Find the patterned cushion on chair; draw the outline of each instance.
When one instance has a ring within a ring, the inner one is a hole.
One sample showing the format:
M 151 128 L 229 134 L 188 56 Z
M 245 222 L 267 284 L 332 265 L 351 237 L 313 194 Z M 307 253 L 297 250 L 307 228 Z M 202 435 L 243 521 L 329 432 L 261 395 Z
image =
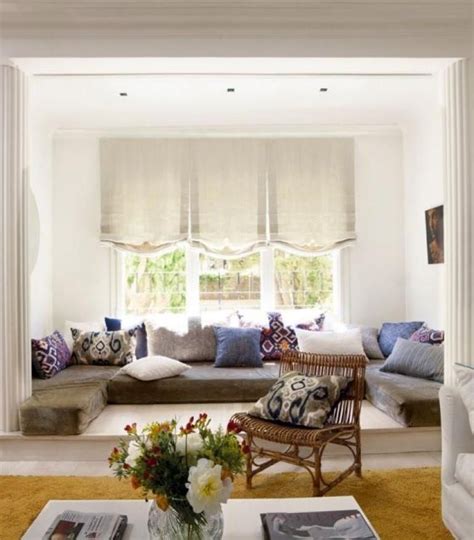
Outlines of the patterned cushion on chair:
M 279 360 L 283 352 L 290 350 L 298 350 L 298 344 L 295 331 L 292 327 L 285 326 L 281 314 L 277 312 L 268 312 L 269 328 L 262 328 L 261 335 L 260 348 L 265 360 Z
M 71 358 L 71 353 L 61 333 L 57 331 L 50 335 L 42 339 L 32 339 L 32 360 L 35 371 L 39 378 L 45 379 L 50 378 L 69 366 Z
M 97 365 L 107 365 L 122 366 L 135 360 L 136 336 L 136 328 L 135 329 L 106 332 L 82 332 L 76 329 L 71 329 L 74 341 L 72 359 L 74 364 Z
M 310 377 L 298 372 L 292 371 L 284 375 L 274 384 L 266 395 L 257 401 L 248 414 L 259 418 L 308 427 L 319 428 L 323 427 L 332 409 L 340 398 L 343 391 L 348 385 L 350 381 L 347 377 L 331 375 L 316 377 Z

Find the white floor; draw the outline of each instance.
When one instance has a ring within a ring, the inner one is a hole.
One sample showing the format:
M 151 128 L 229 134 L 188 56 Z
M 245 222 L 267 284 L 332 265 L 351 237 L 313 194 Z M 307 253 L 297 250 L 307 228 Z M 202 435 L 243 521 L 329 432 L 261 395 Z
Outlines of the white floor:
M 0 475 L 110 475 L 106 459 L 109 452 L 124 433 L 123 427 L 135 421 L 139 427 L 149 422 L 176 418 L 181 422 L 186 422 L 189 417 L 204 411 L 211 417 L 214 426 L 225 425 L 234 412 L 248 410 L 250 403 L 215 404 L 143 405 L 109 405 L 82 435 L 71 437 L 24 437 L 20 433 L 0 434 Z M 384 469 L 440 466 L 440 430 L 436 428 L 405 428 L 364 400 L 361 418 L 363 463 L 364 469 Z M 347 455 L 339 455 L 335 452 L 328 451 L 323 464 L 325 470 L 336 470 L 346 467 Z M 268 472 L 299 470 L 292 466 L 282 464 L 271 468 Z

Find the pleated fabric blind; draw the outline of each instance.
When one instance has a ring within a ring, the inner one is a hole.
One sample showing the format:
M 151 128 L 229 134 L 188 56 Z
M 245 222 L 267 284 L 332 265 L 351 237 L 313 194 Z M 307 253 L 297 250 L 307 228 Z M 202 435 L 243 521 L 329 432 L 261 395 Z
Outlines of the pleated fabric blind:
M 191 225 L 190 240 L 192 246 L 217 255 L 228 256 L 246 254 L 265 245 L 267 239 L 266 230 L 266 186 L 264 145 L 262 140 L 254 139 L 202 139 L 190 141 L 191 169 L 190 188 L 190 221 Z
M 147 252 L 155 252 L 165 249 L 188 238 L 189 220 L 189 178 L 186 142 L 178 139 L 102 139 L 100 145 L 101 175 L 101 240 L 128 251 Z
M 303 253 L 316 254 L 355 241 L 354 162 L 353 140 L 349 138 L 204 138 L 198 139 L 170 138 L 166 139 L 102 139 L 101 144 L 101 240 L 126 250 L 142 252 L 157 252 L 183 241 L 208 253 L 227 257 L 247 254 L 265 245 L 273 245 Z
M 276 139 L 268 143 L 269 242 L 273 245 L 301 252 L 317 254 L 344 245 L 356 239 L 355 226 L 354 174 L 354 152 L 352 139 L 314 138 L 300 139 Z

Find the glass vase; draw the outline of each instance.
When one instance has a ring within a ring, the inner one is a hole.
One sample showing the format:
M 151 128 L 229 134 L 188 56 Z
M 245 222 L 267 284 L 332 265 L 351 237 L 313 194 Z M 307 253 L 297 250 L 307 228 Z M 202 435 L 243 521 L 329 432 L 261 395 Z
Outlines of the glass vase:
M 153 499 L 150 508 L 148 518 L 148 527 L 150 540 L 221 540 L 223 535 L 223 517 L 222 510 L 215 514 L 207 518 L 206 523 L 201 526 L 198 531 L 192 529 L 187 525 L 180 525 L 176 511 L 170 507 L 165 511 L 161 510 Z

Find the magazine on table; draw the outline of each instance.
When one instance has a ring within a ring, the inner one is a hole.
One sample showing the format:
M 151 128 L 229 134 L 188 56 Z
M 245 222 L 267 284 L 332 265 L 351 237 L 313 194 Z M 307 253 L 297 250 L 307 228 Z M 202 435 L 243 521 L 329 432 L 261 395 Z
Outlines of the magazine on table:
M 119 540 L 122 538 L 127 525 L 127 516 L 123 515 L 106 513 L 87 513 L 67 510 L 58 515 L 46 532 L 42 540 Z
M 261 514 L 265 540 L 323 539 L 342 540 L 380 540 L 359 510 L 337 510 L 335 511 L 305 512 L 297 513 L 269 513 Z

